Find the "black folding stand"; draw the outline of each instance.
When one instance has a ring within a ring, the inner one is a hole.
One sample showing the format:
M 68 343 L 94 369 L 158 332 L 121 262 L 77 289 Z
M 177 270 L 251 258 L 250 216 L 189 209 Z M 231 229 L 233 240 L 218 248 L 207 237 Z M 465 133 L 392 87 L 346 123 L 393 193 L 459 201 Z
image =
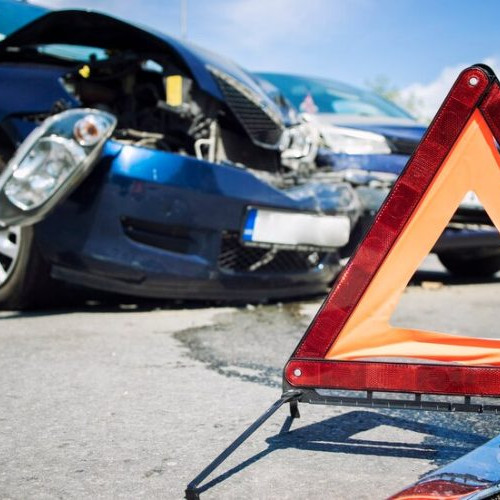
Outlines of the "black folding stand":
M 205 479 L 220 465 L 245 441 L 274 414 L 282 406 L 287 403 L 290 403 L 291 419 L 299 417 L 297 400 L 302 396 L 302 391 L 291 390 L 283 393 L 280 399 L 275 402 L 269 409 L 254 422 L 235 440 L 189 483 L 185 492 L 185 498 L 188 500 L 195 500 L 199 499 L 198 485 Z
M 292 420 L 300 417 L 298 403 L 306 403 L 324 405 L 376 408 L 381 409 L 406 409 L 448 412 L 467 412 L 500 414 L 500 404 L 485 404 L 481 402 L 475 402 L 471 396 L 449 396 L 453 400 L 439 399 L 435 396 L 415 393 L 400 393 L 401 398 L 391 397 L 377 397 L 373 391 L 365 391 L 366 395 L 362 396 L 358 395 L 353 396 L 351 391 L 342 391 L 307 389 L 295 389 L 285 383 L 285 389 L 281 397 L 262 415 L 255 421 L 204 469 L 190 482 L 185 491 L 185 499 L 190 500 L 198 500 L 200 496 L 199 485 L 279 409 L 285 404 L 289 403 Z M 425 399 L 428 395 L 430 399 Z

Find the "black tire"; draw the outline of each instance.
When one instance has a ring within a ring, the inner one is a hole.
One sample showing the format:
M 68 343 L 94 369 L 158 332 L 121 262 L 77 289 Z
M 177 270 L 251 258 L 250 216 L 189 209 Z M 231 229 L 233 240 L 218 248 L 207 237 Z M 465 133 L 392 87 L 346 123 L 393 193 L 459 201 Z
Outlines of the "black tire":
M 48 306 L 53 295 L 51 288 L 52 283 L 49 274 L 49 266 L 40 255 L 36 247 L 33 227 L 20 228 L 18 235 L 18 252 L 16 258 L 8 268 L 7 280 L 0 282 L 0 308 L 17 310 Z
M 465 252 L 461 253 L 457 252 L 447 252 L 438 254 L 438 258 L 448 271 L 456 276 L 469 277 L 490 277 L 500 270 L 500 253 L 486 254 Z

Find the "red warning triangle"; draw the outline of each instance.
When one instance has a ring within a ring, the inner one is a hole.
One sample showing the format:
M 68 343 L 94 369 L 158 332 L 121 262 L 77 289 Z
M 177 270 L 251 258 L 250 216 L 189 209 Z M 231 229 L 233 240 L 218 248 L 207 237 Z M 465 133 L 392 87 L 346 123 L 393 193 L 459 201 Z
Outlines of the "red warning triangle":
M 500 142 L 500 85 L 493 72 L 485 66 L 473 66 L 461 74 L 441 107 L 423 139 L 379 211 L 370 230 L 341 275 L 285 367 L 285 384 L 297 388 L 367 390 L 456 395 L 500 396 L 500 340 L 473 338 L 434 332 L 407 329 L 390 326 L 390 318 L 407 284 L 423 259 L 431 250 L 467 192 L 475 192 L 495 225 L 500 231 L 500 156 L 496 145 Z

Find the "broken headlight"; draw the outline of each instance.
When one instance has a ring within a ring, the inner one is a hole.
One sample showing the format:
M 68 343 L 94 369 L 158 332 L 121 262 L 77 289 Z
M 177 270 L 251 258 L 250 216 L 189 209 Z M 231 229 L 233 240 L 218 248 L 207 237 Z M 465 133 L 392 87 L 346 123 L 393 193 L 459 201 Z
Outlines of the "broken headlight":
M 302 123 L 297 125 L 286 128 L 282 135 L 280 146 L 282 163 L 292 169 L 296 169 L 303 165 L 310 165 L 312 166 L 318 150 L 319 142 L 319 133 L 317 128 L 306 123 Z
M 0 179 L 0 225 L 4 226 L 17 224 L 28 225 L 39 220 L 64 197 L 71 192 L 89 172 L 101 150 L 105 140 L 109 138 L 116 124 L 116 119 L 113 115 L 99 110 L 88 109 L 67 110 L 47 119 L 26 138 L 8 164 Z
M 321 127 L 321 133 L 325 143 L 334 153 L 341 154 L 359 155 L 382 154 L 391 154 L 390 146 L 384 136 L 373 132 L 363 131 L 346 127 L 329 126 Z

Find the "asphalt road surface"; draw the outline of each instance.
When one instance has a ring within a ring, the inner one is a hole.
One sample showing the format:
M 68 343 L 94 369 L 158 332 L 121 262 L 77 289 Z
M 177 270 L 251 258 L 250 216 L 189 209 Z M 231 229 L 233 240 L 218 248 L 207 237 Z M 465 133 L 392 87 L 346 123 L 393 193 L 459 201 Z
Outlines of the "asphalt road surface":
M 243 308 L 161 307 L 157 304 L 83 304 L 75 309 L 30 313 L 0 312 L 0 499 L 53 498 L 146 498 L 181 499 L 187 483 L 280 395 L 281 370 L 322 300 Z M 412 483 L 427 472 L 457 458 L 500 433 L 500 417 L 482 415 L 358 409 L 301 405 L 301 415 L 288 432 L 282 432 L 288 410 L 281 410 L 211 477 L 201 499 L 333 498 L 382 499 Z M 498 337 L 500 280 L 464 283 L 452 279 L 430 257 L 406 291 L 393 323 L 472 335 Z

